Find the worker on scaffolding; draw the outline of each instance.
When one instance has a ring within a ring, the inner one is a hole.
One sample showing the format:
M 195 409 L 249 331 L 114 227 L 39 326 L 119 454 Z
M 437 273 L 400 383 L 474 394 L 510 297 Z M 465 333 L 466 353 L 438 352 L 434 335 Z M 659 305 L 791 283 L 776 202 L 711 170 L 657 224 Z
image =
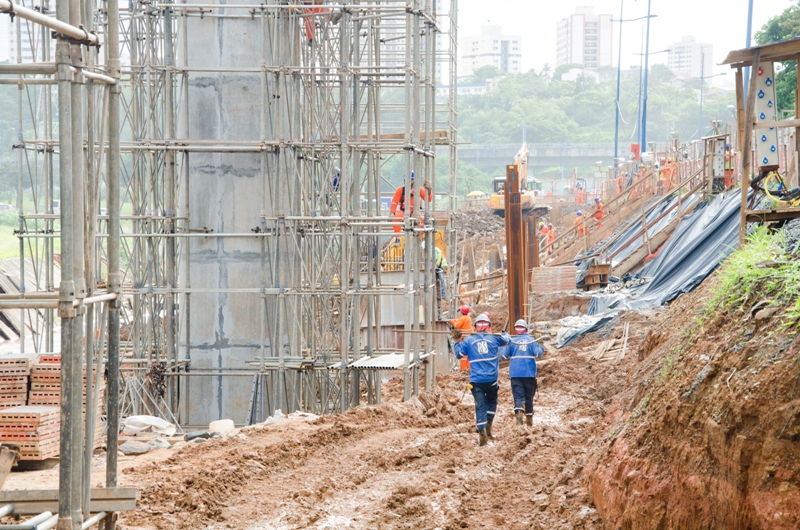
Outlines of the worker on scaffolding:
M 578 237 L 584 237 L 588 231 L 584 223 L 584 218 L 581 210 L 576 212 L 576 217 L 573 224 L 576 229 Z
M 461 306 L 459 310 L 460 316 L 449 321 L 449 323 L 452 329 L 459 330 L 462 334 L 474 332 L 474 328 L 471 320 L 469 316 L 470 310 L 470 306 L 465 304 Z M 464 357 L 460 359 L 460 371 L 465 372 L 469 371 L 470 366 L 468 358 Z
M 601 199 L 598 197 L 594 197 L 595 210 L 592 216 L 597 222 L 597 227 L 602 227 L 602 224 L 604 212 L 604 206 Z
M 511 340 L 511 336 L 504 332 L 499 335 L 488 334 L 490 323 L 489 318 L 482 314 L 475 321 L 476 333 L 463 338 L 459 330 L 452 330 L 452 338 L 457 341 L 454 345 L 454 354 L 459 359 L 467 357 L 470 363 L 469 387 L 475 401 L 476 425 L 479 436 L 479 446 L 487 445 L 489 439 L 494 439 L 491 429 L 496 411 L 499 386 L 498 380 L 499 372 L 499 349 L 509 344 Z
M 536 359 L 541 359 L 544 349 L 528 332 L 528 326 L 524 319 L 519 319 L 514 326 L 516 335 L 512 339 L 510 344 L 500 356 L 504 359 L 510 359 L 509 368 L 509 374 L 514 402 L 514 411 L 517 425 L 523 425 L 523 410 L 527 426 L 532 426 L 532 420 L 534 412 L 533 405 L 533 400 L 537 387 L 537 368 Z
M 402 229 L 404 214 L 406 207 L 405 201 L 406 191 L 405 186 L 400 186 L 395 191 L 390 208 L 390 212 L 395 216 L 395 223 L 393 227 L 398 243 L 399 241 L 399 235 Z M 415 192 L 414 181 L 415 175 L 412 170 L 410 177 L 409 209 L 409 218 L 413 217 L 414 213 L 414 208 Z M 421 200 L 431 202 L 433 198 L 433 191 L 430 183 L 426 180 L 419 192 Z M 422 223 L 422 218 L 419 222 Z
M 449 265 L 443 253 L 438 247 L 434 247 L 434 263 L 437 281 L 439 285 L 439 291 L 438 289 L 439 299 L 442 301 L 446 300 L 446 274 L 449 269 Z M 423 251 L 425 250 L 425 242 L 423 242 L 421 246 Z

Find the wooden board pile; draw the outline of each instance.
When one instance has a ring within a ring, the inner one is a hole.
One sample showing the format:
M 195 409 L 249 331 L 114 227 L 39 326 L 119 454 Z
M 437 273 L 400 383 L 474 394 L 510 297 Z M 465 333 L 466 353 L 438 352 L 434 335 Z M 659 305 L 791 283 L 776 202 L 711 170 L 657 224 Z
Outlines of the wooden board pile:
M 27 404 L 28 383 L 31 368 L 29 357 L 23 356 L 2 356 L 0 359 L 0 410 L 12 407 L 22 406 Z
M 600 342 L 594 350 L 586 351 L 579 353 L 578 356 L 587 357 L 587 361 L 608 364 L 617 364 L 624 358 L 626 353 L 629 334 L 629 323 L 625 323 L 623 330 L 622 338 L 611 338 Z

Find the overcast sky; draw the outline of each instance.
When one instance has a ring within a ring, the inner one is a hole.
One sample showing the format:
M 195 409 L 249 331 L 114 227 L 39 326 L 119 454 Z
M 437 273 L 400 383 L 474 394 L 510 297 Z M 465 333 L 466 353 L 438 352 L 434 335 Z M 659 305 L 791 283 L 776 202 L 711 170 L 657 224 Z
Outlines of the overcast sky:
M 556 23 L 574 12 L 576 6 L 593 6 L 597 14 L 612 14 L 615 21 L 619 18 L 621 0 L 463 0 L 459 0 L 459 32 L 461 37 L 478 34 L 481 25 L 489 22 L 501 25 L 504 33 L 520 35 L 522 39 L 522 69 L 540 68 L 546 63 L 555 64 L 556 44 Z M 714 64 L 722 63 L 729 50 L 745 48 L 748 0 L 651 0 L 651 13 L 659 16 L 651 21 L 650 52 L 666 49 L 671 43 L 679 42 L 684 35 L 694 35 L 698 42 L 714 44 Z M 632 55 L 639 52 L 645 20 L 623 24 L 623 69 L 638 63 L 639 57 Z M 754 33 L 769 19 L 797 2 L 797 0 L 755 0 L 752 26 Z M 647 15 L 647 0 L 624 0 L 624 20 Z M 619 24 L 614 24 L 614 64 L 616 67 Z M 651 63 L 666 62 L 666 53 L 651 55 Z M 729 74 L 714 80 L 732 82 L 733 75 Z M 729 70 L 715 65 L 715 73 Z

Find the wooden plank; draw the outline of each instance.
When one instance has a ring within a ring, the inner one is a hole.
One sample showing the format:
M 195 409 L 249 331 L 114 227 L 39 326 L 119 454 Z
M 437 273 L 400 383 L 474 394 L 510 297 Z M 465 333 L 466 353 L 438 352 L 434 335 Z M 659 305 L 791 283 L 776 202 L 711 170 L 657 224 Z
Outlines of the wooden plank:
M 58 490 L 5 490 L 0 492 L 0 504 L 6 504 L 10 503 L 14 505 L 14 515 L 30 515 L 50 511 L 54 513 L 58 512 Z M 130 487 L 126 488 L 91 488 L 91 507 L 93 513 L 103 511 L 110 512 L 131 511 L 136 509 L 138 494 L 136 488 Z
M 753 125 L 751 118 L 754 116 L 755 108 L 755 100 L 757 80 L 758 75 L 754 72 L 750 77 L 746 105 L 744 125 L 745 123 L 744 131 L 740 130 L 739 133 L 743 136 L 742 147 L 742 175 L 740 221 L 739 248 L 743 248 L 746 238 L 747 228 L 746 215 L 750 175 L 752 167 L 752 162 L 751 149 Z M 757 69 L 760 59 L 760 51 L 757 47 L 753 52 L 753 63 Z
M 729 52 L 728 57 L 720 64 L 725 65 L 730 65 L 734 68 L 756 65 L 760 61 L 785 61 L 795 59 L 800 52 L 800 38 L 797 38 L 789 40 L 765 45 L 757 47 L 748 48 Z
M 800 119 L 790 119 L 774 121 L 767 121 L 757 122 L 755 117 L 753 118 L 754 126 L 755 130 L 763 129 L 767 129 L 775 127 L 780 128 L 796 128 L 800 127 Z
M 747 222 L 770 222 L 800 218 L 800 208 L 794 206 L 794 208 L 763 210 L 747 210 L 745 216 Z

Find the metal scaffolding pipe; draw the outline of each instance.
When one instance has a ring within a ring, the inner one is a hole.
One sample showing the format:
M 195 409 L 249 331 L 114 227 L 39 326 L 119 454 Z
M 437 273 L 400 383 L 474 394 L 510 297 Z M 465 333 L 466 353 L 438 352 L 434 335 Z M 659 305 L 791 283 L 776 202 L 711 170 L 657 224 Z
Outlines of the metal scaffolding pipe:
M 0 75 L 51 75 L 56 73 L 56 66 L 54 62 L 39 62 L 37 63 L 27 63 L 5 64 L 0 64 Z
M 90 45 L 97 45 L 99 42 L 97 36 L 88 32 L 85 30 L 65 22 L 59 17 L 55 19 L 45 15 L 38 11 L 27 8 L 14 3 L 8 0 L 0 0 L 0 12 L 7 13 L 12 13 L 16 16 L 44 26 L 54 30 L 63 35 Z

